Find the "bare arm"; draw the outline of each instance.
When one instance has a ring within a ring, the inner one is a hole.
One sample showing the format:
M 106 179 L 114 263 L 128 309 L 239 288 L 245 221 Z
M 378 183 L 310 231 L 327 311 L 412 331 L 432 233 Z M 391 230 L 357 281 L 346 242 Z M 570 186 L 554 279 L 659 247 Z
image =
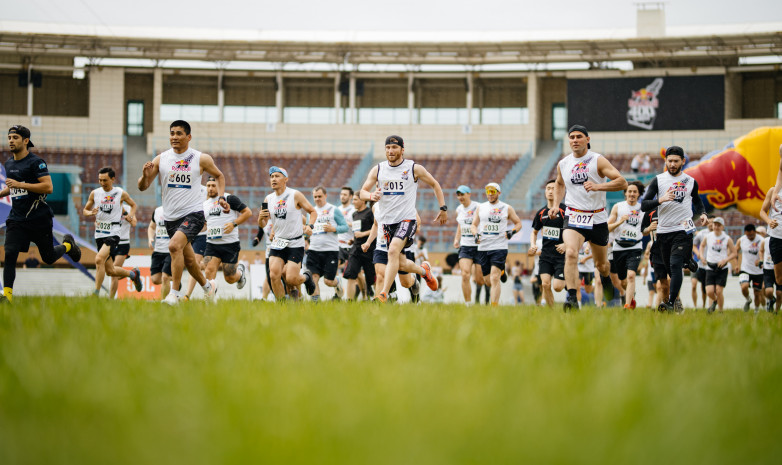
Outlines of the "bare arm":
M 142 170 L 142 175 L 137 182 L 137 186 L 140 191 L 144 191 L 148 189 L 155 177 L 159 174 L 159 170 L 160 156 L 158 155 L 152 161 L 144 163 Z
M 445 201 L 442 189 L 438 181 L 422 166 L 418 164 L 414 164 L 414 176 L 418 179 L 430 185 L 434 189 L 438 204 L 441 207 L 445 206 Z M 438 214 L 435 219 L 434 222 L 444 225 L 447 221 L 447 211 L 439 210 Z
M 221 171 L 217 167 L 212 157 L 207 154 L 202 154 L 199 162 L 201 167 L 202 173 L 205 172 L 214 177 L 217 183 L 218 197 L 223 197 L 225 192 L 225 177 Z M 223 205 L 224 209 L 227 205 Z
M 0 198 L 10 195 L 10 188 L 6 186 L 1 190 L 0 191 Z
M 458 224 L 457 225 L 454 238 L 454 243 L 453 241 L 454 248 L 459 248 L 460 244 L 461 226 L 462 225 Z
M 92 216 L 97 214 L 98 210 L 97 208 L 94 208 L 94 192 L 90 192 L 87 203 L 86 203 L 84 208 L 83 211 L 83 215 L 86 216 Z
M 123 190 L 123 195 L 122 193 L 121 201 L 129 205 L 131 209 L 127 216 L 126 214 L 126 219 L 131 225 L 135 227 L 136 223 L 136 219 L 137 205 L 133 199 L 129 196 L 128 192 Z
M 508 208 L 508 218 L 514 223 L 514 227 L 512 230 L 513 234 L 514 234 L 521 230 L 523 226 L 521 220 L 516 213 L 514 208 L 509 205 Z
M 31 193 L 44 194 L 51 194 L 53 191 L 53 186 L 51 176 L 47 175 L 37 178 L 39 183 L 25 183 L 8 178 L 6 181 L 8 188 L 24 189 Z
M 701 242 L 700 249 L 700 254 L 703 260 L 705 261 L 706 259 L 706 255 L 705 251 L 707 242 L 707 238 L 705 235 Z
M 153 219 L 150 221 L 147 229 L 148 245 L 150 249 L 154 249 L 154 242 L 156 234 L 156 224 L 154 220 L 154 216 L 153 214 Z
M 557 167 L 557 176 L 555 184 L 554 193 L 554 205 L 560 205 L 565 195 L 565 185 L 558 164 Z M 549 209 L 549 216 L 552 220 L 557 217 L 559 213 L 559 208 Z
M 317 212 L 302 193 L 297 191 L 295 198 L 297 208 L 300 208 L 310 214 L 309 223 L 314 225 L 317 221 Z M 305 226 L 305 234 L 311 234 L 311 229 L 309 226 Z
M 377 185 L 378 168 L 376 164 L 370 171 L 362 187 L 359 191 L 359 196 L 360 200 L 376 202 L 380 200 L 381 194 L 379 190 L 380 189 L 374 190 Z
M 622 217 L 617 220 L 618 210 L 618 204 L 615 204 L 612 208 L 608 221 L 608 227 L 609 231 L 613 231 L 619 226 L 627 220 L 627 216 L 623 215 Z
M 720 267 L 724 266 L 729 262 L 735 258 L 736 258 L 737 253 L 736 248 L 733 242 L 732 237 L 731 239 L 729 236 L 727 245 L 728 249 L 728 256 L 720 262 Z
M 768 192 L 763 202 L 761 209 L 759 213 L 760 218 L 772 229 L 777 227 L 778 225 L 776 220 L 771 219 L 768 213 L 770 210 L 773 201 L 773 197 L 776 189 L 772 187 Z
M 608 192 L 613 191 L 620 191 L 627 188 L 628 183 L 618 170 L 604 157 L 599 157 L 597 165 L 598 167 L 598 175 L 601 177 L 607 177 L 611 181 L 604 183 L 592 183 L 589 181 L 583 184 L 586 191 L 604 191 Z

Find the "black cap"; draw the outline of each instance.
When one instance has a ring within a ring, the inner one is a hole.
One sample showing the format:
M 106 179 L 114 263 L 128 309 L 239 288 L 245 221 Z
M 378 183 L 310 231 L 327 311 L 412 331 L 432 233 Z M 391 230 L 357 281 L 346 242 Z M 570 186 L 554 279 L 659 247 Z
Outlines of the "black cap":
M 403 148 L 404 148 L 404 143 L 403 139 L 399 136 L 393 135 L 387 137 L 385 141 L 385 145 L 398 145 Z
M 684 159 L 685 155 L 684 151 L 681 147 L 677 146 L 671 146 L 666 149 L 665 154 L 666 158 L 670 155 L 675 155 L 679 156 Z
M 23 126 L 19 125 L 15 125 L 8 129 L 8 134 L 17 134 L 24 139 L 28 139 L 27 147 L 30 148 L 35 146 L 30 139 L 31 133 L 29 129 Z
M 586 127 L 585 126 L 576 124 L 576 125 L 571 126 L 569 130 L 568 131 L 568 135 L 575 131 L 581 132 L 585 135 L 583 136 L 589 137 L 589 135 Z M 587 148 L 591 150 L 591 144 L 588 143 Z

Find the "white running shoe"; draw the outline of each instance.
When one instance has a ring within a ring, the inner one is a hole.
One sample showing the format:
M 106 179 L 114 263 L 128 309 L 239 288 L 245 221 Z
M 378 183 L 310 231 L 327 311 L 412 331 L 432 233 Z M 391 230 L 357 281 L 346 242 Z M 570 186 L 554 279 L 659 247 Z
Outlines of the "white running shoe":
M 246 268 L 244 264 L 240 263 L 237 268 L 241 271 L 241 276 L 238 282 L 237 283 L 237 289 L 241 289 L 245 286 L 246 282 Z
M 335 288 L 335 292 L 336 296 L 340 299 L 342 299 L 344 292 L 344 291 L 341 285 L 341 281 L 339 276 L 337 276 L 336 279 L 337 283 Z
M 172 289 L 166 297 L 162 301 L 162 303 L 172 306 L 178 305 L 180 299 L 179 298 L 175 293 L 176 292 Z
M 213 302 L 216 300 L 216 295 L 218 290 L 218 286 L 216 280 L 208 280 L 208 282 L 211 286 L 208 292 L 205 292 L 204 298 L 206 301 Z

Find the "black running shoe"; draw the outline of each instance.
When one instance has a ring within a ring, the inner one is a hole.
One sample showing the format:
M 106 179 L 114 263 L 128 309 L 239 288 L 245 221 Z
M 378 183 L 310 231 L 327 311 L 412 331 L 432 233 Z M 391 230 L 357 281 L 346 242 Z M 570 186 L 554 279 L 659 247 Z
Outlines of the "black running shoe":
M 0 295 L 0 305 L 6 304 L 10 304 L 11 303 L 5 295 Z
M 601 275 L 600 277 L 603 288 L 603 300 L 607 305 L 614 299 L 615 293 L 615 289 L 613 285 L 609 276 L 604 277 Z
M 715 301 L 708 307 L 707 312 L 709 314 L 713 313 L 716 309 L 717 305 L 717 302 Z
M 771 297 L 767 299 L 766 310 L 769 312 L 773 312 L 775 308 L 776 298 L 772 296 L 773 297 Z
M 698 271 L 698 264 L 694 259 L 690 258 L 690 259 L 686 265 L 692 275 Z
M 575 303 L 568 294 L 565 301 L 563 305 L 563 311 L 566 312 L 570 311 L 574 309 L 578 309 L 578 304 L 576 299 Z
M 501 274 L 500 279 L 502 283 L 506 283 L 508 279 L 507 272 L 506 274 L 505 270 L 501 270 Z
M 71 245 L 71 250 L 66 254 L 75 262 L 79 262 L 82 254 L 80 248 L 77 244 L 73 236 L 67 233 L 63 238 L 63 244 L 68 243 Z
M 410 287 L 411 301 L 414 303 L 418 303 L 420 300 L 420 285 L 418 280 L 414 280 L 414 284 Z
M 316 290 L 316 285 L 313 278 L 311 271 L 307 270 L 303 273 L 305 277 L 306 278 L 304 284 L 306 288 L 308 295 L 313 295 Z
M 658 311 L 664 313 L 668 313 L 674 310 L 674 306 L 666 302 L 662 302 L 658 307 Z
M 143 287 L 141 279 L 140 272 L 139 268 L 135 268 L 132 270 L 134 274 L 135 272 L 135 278 L 131 280 L 134 284 L 135 288 L 137 292 L 141 292 Z

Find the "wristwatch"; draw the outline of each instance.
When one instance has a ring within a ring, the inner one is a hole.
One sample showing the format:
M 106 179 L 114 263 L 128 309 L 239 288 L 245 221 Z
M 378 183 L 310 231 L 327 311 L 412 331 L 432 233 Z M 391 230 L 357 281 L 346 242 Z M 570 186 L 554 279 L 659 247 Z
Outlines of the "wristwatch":
M 447 206 L 445 205 L 439 207 L 439 210 L 443 211 L 447 211 Z
M 234 228 L 237 228 L 238 226 L 239 225 L 235 222 L 232 222 Z

